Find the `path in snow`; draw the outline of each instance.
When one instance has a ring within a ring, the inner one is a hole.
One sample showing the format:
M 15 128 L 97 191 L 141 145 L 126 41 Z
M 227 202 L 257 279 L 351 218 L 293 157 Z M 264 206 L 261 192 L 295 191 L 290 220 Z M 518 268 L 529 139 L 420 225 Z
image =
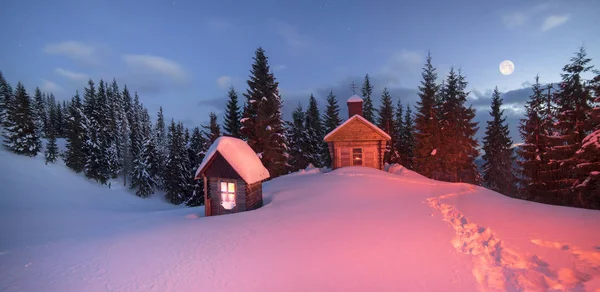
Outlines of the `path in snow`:
M 442 214 L 445 221 L 450 223 L 454 227 L 456 235 L 451 242 L 457 251 L 474 256 L 473 274 L 483 291 L 585 291 L 585 283 L 600 275 L 600 252 L 596 251 L 586 251 L 566 243 L 553 242 L 536 239 L 530 240 L 534 244 L 548 248 L 561 249 L 575 257 L 575 267 L 553 267 L 536 255 L 523 254 L 506 246 L 500 238 L 490 229 L 470 221 L 454 206 L 442 203 L 443 200 L 451 197 L 472 194 L 477 190 L 475 186 L 464 184 L 465 190 L 427 199 L 428 204 Z

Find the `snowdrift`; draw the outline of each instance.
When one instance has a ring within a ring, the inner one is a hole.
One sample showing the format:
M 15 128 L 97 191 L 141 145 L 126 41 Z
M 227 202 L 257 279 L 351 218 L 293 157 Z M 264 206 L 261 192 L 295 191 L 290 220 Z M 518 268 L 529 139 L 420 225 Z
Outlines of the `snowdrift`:
M 97 186 L 58 167 L 47 168 L 39 161 L 0 152 L 0 161 L 19 161 L 0 166 L 2 189 L 2 208 L 15 210 L 2 214 L 0 231 L 14 239 L 0 242 L 0 290 L 6 291 L 439 291 L 597 291 L 600 287 L 600 212 L 596 211 L 544 205 L 512 199 L 476 186 L 432 181 L 405 169 L 391 166 L 392 173 L 357 167 L 344 168 L 325 173 L 314 168 L 278 178 L 264 184 L 265 206 L 257 210 L 229 215 L 203 218 L 201 208 L 173 208 L 158 200 L 141 200 L 120 191 Z M 77 235 L 62 232 L 71 220 L 83 226 L 92 226 L 91 230 Z

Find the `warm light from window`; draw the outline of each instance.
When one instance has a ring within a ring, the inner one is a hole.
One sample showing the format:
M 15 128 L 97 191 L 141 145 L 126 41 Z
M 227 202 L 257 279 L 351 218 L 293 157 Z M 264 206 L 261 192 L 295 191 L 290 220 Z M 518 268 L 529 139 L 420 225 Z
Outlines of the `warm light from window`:
M 235 201 L 235 183 L 231 182 L 221 182 L 220 186 L 221 194 L 221 204 L 225 209 L 230 210 L 234 208 L 236 206 Z

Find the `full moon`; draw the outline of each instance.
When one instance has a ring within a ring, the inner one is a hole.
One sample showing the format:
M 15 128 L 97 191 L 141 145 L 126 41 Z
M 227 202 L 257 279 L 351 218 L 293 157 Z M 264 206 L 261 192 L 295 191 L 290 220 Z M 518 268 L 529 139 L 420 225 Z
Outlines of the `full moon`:
M 500 63 L 499 68 L 500 72 L 504 75 L 509 75 L 513 73 L 515 67 L 513 62 L 509 60 L 505 60 Z

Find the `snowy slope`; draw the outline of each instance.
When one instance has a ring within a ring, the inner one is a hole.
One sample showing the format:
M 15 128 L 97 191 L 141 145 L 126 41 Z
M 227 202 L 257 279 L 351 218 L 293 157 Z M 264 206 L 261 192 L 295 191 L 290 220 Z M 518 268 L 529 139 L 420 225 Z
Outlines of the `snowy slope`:
M 111 197 L 113 191 L 99 188 L 75 176 L 68 182 L 79 187 L 73 191 L 57 183 L 45 187 L 58 195 L 52 208 L 36 200 L 27 209 L 27 215 L 19 216 L 17 211 L 2 218 L 1 233 L 6 234 L 7 220 L 25 231 L 32 223 L 31 216 L 51 222 L 65 210 L 71 210 L 65 216 L 97 227 L 76 237 L 61 234 L 63 221 L 46 226 L 46 233 L 56 235 L 43 243 L 32 234 L 22 242 L 2 243 L 0 253 L 0 291 L 550 291 L 598 291 L 600 285 L 600 212 L 539 204 L 512 199 L 472 185 L 435 182 L 402 168 L 391 167 L 392 173 L 362 168 L 345 168 L 323 174 L 314 169 L 278 178 L 264 185 L 265 207 L 250 212 L 206 218 L 188 215 L 192 213 L 201 215 L 201 208 L 172 210 L 158 201 L 131 202 Z M 48 173 L 39 161 L 32 160 L 20 180 L 15 176 L 0 176 L 0 186 L 13 185 L 10 192 L 18 195 L 2 199 L 13 204 L 34 186 L 21 186 L 36 181 L 46 181 Z M 74 193 L 84 191 L 91 204 L 73 202 Z M 5 152 L 0 159 L 16 159 Z M 96 220 L 86 222 L 92 211 Z M 8 172 L 6 166 L 0 166 L 2 173 Z M 41 198 L 44 194 L 39 193 L 30 197 Z

